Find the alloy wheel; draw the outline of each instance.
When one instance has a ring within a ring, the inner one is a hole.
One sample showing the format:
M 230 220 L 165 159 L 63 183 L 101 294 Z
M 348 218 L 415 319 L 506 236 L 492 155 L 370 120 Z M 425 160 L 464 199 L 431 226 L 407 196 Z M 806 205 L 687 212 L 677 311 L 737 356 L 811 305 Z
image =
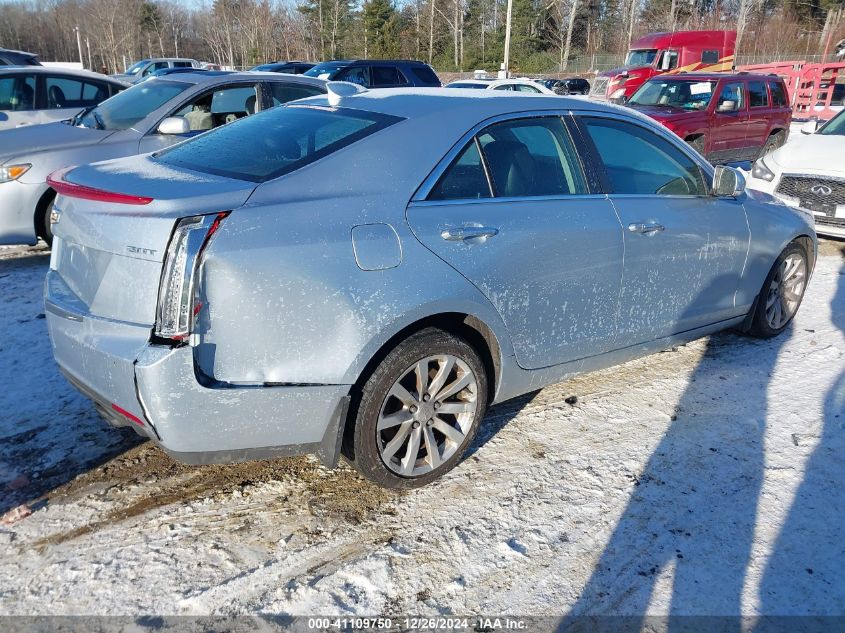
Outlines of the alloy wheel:
M 777 330 L 781 328 L 793 317 L 799 306 L 806 286 L 807 269 L 805 260 L 799 253 L 793 253 L 784 258 L 772 280 L 769 289 L 765 309 L 767 323 L 772 329 Z
M 415 477 L 435 470 L 451 458 L 463 445 L 477 414 L 478 382 L 467 363 L 451 354 L 439 354 L 423 358 L 409 368 L 395 381 L 381 407 L 376 427 L 377 441 L 380 457 L 390 470 L 404 477 Z

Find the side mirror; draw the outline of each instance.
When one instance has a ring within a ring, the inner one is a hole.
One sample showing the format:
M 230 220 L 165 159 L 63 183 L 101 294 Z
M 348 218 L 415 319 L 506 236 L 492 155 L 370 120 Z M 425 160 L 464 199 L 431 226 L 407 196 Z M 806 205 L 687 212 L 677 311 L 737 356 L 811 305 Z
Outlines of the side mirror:
M 184 117 L 172 116 L 164 119 L 159 125 L 157 130 L 159 134 L 170 135 L 183 135 L 190 132 L 190 127 L 188 122 Z
M 717 112 L 723 113 L 728 112 L 733 112 L 737 110 L 737 103 L 732 100 L 726 100 L 718 105 Z
M 801 133 L 809 135 L 813 134 L 817 131 L 818 127 L 818 122 L 815 118 L 807 121 L 802 125 L 801 129 Z
M 745 191 L 746 181 L 743 175 L 737 170 L 723 165 L 715 166 L 712 187 L 712 195 L 719 197 L 737 197 Z

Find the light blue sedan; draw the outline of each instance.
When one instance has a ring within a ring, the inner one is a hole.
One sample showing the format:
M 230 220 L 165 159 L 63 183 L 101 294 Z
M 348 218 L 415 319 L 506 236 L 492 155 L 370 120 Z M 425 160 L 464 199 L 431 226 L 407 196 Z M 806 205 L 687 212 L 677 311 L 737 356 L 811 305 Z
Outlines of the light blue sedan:
M 182 461 L 201 463 L 314 453 L 333 466 L 342 451 L 366 477 L 383 486 L 406 488 L 430 482 L 456 465 L 477 431 L 488 406 L 583 372 L 599 369 L 732 327 L 764 338 L 784 332 L 799 307 L 816 259 L 817 245 L 811 217 L 761 194 L 744 191 L 743 176 L 727 167 L 714 167 L 666 129 L 629 109 L 567 98 L 441 89 L 365 90 L 350 84 L 329 83 L 329 93 L 263 112 L 157 153 L 76 168 L 50 177 L 57 193 L 54 252 L 46 285 L 47 320 L 56 359 L 69 380 L 92 399 L 113 425 L 130 425 Z

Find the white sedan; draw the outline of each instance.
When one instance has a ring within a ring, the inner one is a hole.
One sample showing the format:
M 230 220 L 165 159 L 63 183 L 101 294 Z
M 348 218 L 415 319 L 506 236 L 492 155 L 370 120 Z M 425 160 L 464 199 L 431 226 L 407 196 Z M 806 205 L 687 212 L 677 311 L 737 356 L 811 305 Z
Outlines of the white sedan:
M 447 88 L 459 88 L 480 89 L 521 92 L 525 93 L 555 95 L 556 93 L 533 81 L 525 79 L 501 79 L 495 80 L 473 79 L 453 81 L 445 86 Z
M 805 208 L 814 214 L 818 234 L 840 237 L 845 237 L 845 138 L 845 110 L 817 129 L 817 121 L 808 121 L 802 129 L 803 136 L 790 142 L 777 150 L 756 160 L 747 187 L 773 194 L 789 206 Z

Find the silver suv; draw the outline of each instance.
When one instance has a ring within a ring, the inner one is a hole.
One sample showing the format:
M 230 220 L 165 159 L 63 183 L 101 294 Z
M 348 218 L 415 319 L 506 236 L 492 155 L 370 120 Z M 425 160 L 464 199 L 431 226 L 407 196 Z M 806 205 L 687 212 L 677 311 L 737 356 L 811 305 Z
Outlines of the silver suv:
M 160 70 L 168 68 L 200 68 L 203 66 L 197 60 L 185 58 L 152 58 L 138 61 L 127 69 L 124 73 L 115 74 L 111 77 L 130 83 L 136 83 Z

